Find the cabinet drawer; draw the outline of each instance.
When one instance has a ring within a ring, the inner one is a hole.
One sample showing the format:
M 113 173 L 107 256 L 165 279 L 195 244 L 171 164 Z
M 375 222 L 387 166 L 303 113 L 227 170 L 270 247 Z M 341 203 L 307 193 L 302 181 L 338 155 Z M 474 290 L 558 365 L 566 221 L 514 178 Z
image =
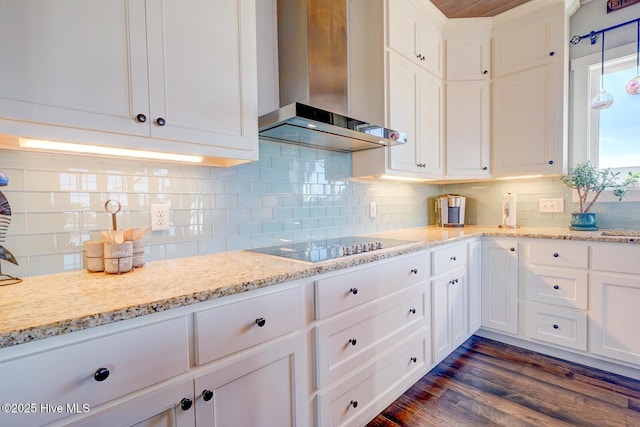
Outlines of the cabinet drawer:
M 467 262 L 467 246 L 463 244 L 448 246 L 435 250 L 432 254 L 432 264 L 433 270 L 432 272 L 433 276 L 438 276 L 442 274 L 453 270 L 459 267 L 465 266 Z
M 35 413 L 19 414 L 0 414 L 0 425 L 42 425 L 72 414 L 66 411 L 67 404 L 88 404 L 90 408 L 188 371 L 189 366 L 187 318 L 183 316 L 132 329 L 107 335 L 24 357 L 0 364 L 0 377 L 5 385 L 11 383 L 11 387 L 0 387 L 0 401 L 22 403 L 36 402 L 37 406 Z M 66 408 L 60 412 L 44 411 L 39 408 L 41 403 Z M 106 369 L 102 381 L 97 373 L 100 369 Z
M 410 256 L 388 262 L 375 264 L 358 268 L 346 273 L 320 279 L 315 281 L 315 287 L 316 319 L 322 319 L 341 312 L 419 282 L 426 280 L 429 272 L 429 257 L 425 254 Z
M 592 254 L 592 269 L 606 271 L 623 273 L 640 274 L 640 247 L 636 244 L 631 244 L 613 243 L 611 244 L 596 244 L 591 246 Z
M 399 396 L 426 371 L 425 362 L 427 356 L 426 341 L 426 329 L 424 329 L 413 335 L 383 357 L 347 380 L 324 392 L 318 394 L 318 425 L 325 426 L 354 426 L 363 425 L 384 409 L 387 404 Z
M 426 285 L 418 284 L 406 290 L 337 316 L 317 326 L 316 331 L 317 344 L 316 349 L 317 371 L 317 383 L 320 388 L 339 378 L 343 377 L 364 364 L 373 357 L 383 353 L 391 346 L 426 324 L 425 315 L 425 299 Z
M 550 343 L 585 351 L 587 350 L 587 314 L 581 312 L 538 304 L 532 303 L 526 304 L 525 329 L 525 333 L 530 338 Z
M 578 309 L 586 310 L 588 303 L 588 292 L 587 271 L 571 269 L 562 269 L 543 267 L 530 267 L 526 285 L 528 298 L 531 301 Z
M 529 242 L 529 263 L 536 264 L 560 267 L 583 268 L 588 268 L 588 258 L 589 246 L 585 243 L 576 243 L 562 242 L 553 240 L 551 241 L 533 241 Z
M 200 365 L 214 360 L 296 330 L 302 328 L 304 321 L 303 313 L 304 305 L 304 289 L 299 286 L 292 288 L 256 297 L 194 313 L 194 327 L 196 364 Z

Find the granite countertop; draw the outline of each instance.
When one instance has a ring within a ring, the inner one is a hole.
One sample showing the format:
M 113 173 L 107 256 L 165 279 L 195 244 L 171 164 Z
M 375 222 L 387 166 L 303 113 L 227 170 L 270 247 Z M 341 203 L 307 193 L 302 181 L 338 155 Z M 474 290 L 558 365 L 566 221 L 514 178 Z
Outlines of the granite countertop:
M 640 238 L 618 237 L 604 237 L 596 232 L 577 232 L 562 228 L 536 228 L 501 229 L 496 227 L 466 226 L 462 228 L 446 228 L 429 226 L 370 234 L 369 236 L 416 241 L 410 244 L 318 263 L 301 262 L 247 251 L 237 251 L 148 263 L 143 267 L 122 275 L 113 275 L 81 271 L 26 278 L 19 284 L 0 287 L 0 348 L 11 346 L 187 305 L 371 262 L 483 235 L 633 243 L 640 243 Z

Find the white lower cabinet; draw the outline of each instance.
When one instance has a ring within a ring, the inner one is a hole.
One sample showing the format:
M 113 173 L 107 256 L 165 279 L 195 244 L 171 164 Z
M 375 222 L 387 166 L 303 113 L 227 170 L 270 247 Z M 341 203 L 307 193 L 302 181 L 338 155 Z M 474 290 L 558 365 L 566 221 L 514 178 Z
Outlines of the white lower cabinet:
M 52 425 L 68 426 L 105 427 L 119 426 L 142 427 L 191 427 L 195 425 L 195 413 L 193 405 L 193 381 L 189 378 L 168 384 L 164 384 L 159 388 L 154 388 L 141 394 L 127 397 L 122 403 L 117 401 L 98 410 L 87 407 L 83 408 L 88 415 L 76 421 L 63 420 Z
M 307 375 L 304 350 L 305 340 L 301 333 L 292 336 L 276 340 L 267 345 L 231 358 L 227 361 L 218 363 L 195 377 L 195 413 L 197 426 L 215 426 L 219 427 L 240 426 L 270 427 L 275 426 L 305 426 L 309 420 L 304 409 L 308 398 L 301 383 Z
M 468 338 L 467 333 L 467 297 L 466 270 L 459 269 L 440 277 L 432 281 L 433 349 L 433 359 L 436 364 L 447 356 Z
M 590 294 L 589 326 L 590 330 L 590 348 L 593 353 L 625 362 L 640 365 L 640 335 L 638 331 L 638 325 L 640 325 L 640 311 L 637 306 L 640 301 L 640 277 L 636 275 L 628 275 L 605 273 L 592 273 L 589 278 L 590 282 L 589 290 Z
M 320 392 L 317 399 L 317 425 L 322 427 L 329 426 L 358 426 L 366 424 L 392 402 L 421 377 L 425 374 L 429 361 L 428 334 L 427 328 L 422 328 L 400 342 L 382 357 L 374 359 L 375 363 L 369 363 L 349 377 Z
M 496 331 L 514 334 L 518 334 L 518 309 L 519 301 L 518 297 L 519 279 L 518 273 L 519 269 L 518 260 L 519 247 L 517 240 L 508 238 L 483 239 L 482 260 L 482 326 Z
M 415 255 L 408 255 L 366 266 L 356 267 L 341 273 L 327 275 L 314 281 L 316 318 L 313 324 L 315 367 L 316 423 L 318 427 L 363 425 L 373 418 L 428 371 L 431 365 L 431 292 L 429 286 L 430 254 L 422 252 Z
M 468 243 L 468 263 L 467 267 L 468 315 L 468 335 L 472 335 L 481 327 L 482 319 L 482 307 L 481 300 L 482 278 L 481 274 L 482 270 L 482 244 L 480 240 L 476 240 Z

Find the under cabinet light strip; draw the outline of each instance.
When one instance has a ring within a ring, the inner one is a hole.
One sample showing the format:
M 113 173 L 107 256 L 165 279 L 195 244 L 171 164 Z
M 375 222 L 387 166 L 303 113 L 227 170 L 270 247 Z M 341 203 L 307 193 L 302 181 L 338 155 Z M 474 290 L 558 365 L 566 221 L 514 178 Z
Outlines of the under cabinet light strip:
M 82 153 L 102 155 L 107 155 L 120 157 L 143 158 L 157 160 L 175 161 L 193 163 L 203 163 L 203 156 L 177 154 L 120 148 L 95 145 L 89 145 L 34 139 L 19 138 L 19 144 L 21 148 L 44 150 L 61 151 L 75 153 Z

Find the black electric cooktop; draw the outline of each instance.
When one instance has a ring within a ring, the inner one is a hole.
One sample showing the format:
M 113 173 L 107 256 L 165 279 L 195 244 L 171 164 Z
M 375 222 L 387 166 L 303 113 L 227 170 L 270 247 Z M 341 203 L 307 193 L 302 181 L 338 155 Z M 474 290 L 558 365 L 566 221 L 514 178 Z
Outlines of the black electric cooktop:
M 362 253 L 370 252 L 391 247 L 414 243 L 413 241 L 383 238 L 355 236 L 312 241 L 297 243 L 288 243 L 253 249 L 249 249 L 249 251 L 303 261 L 310 262 L 319 262 Z

